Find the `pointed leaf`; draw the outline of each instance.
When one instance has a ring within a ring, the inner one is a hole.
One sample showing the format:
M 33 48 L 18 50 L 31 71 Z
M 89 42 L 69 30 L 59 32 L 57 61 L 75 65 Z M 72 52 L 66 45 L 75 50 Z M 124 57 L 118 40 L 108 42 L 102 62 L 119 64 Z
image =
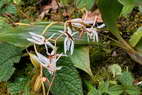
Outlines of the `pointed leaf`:
M 122 9 L 122 5 L 117 1 L 119 0 L 98 0 L 98 4 L 97 4 L 99 8 L 102 15 L 102 17 L 104 21 L 104 22 L 109 29 L 110 29 L 114 36 L 115 35 L 119 40 L 121 38 L 120 34 L 116 26 L 117 20 L 120 15 Z
M 75 67 L 76 67 L 84 71 L 90 75 L 91 77 L 93 75 L 90 67 L 90 63 L 89 52 L 89 48 L 87 47 L 82 47 L 75 49 L 73 55 L 71 56 L 70 57 Z

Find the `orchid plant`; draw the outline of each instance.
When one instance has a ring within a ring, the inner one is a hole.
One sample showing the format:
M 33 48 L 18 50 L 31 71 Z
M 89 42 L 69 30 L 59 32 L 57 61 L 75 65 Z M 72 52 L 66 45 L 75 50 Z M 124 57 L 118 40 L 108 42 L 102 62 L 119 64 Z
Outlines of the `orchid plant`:
M 97 20 L 97 17 L 94 18 L 96 19 L 92 22 L 86 20 L 81 18 L 78 18 L 66 21 L 64 24 L 64 30 L 60 30 L 59 32 L 60 34 L 57 38 L 56 40 L 60 39 L 61 37 L 65 37 L 64 40 L 64 54 L 62 53 L 58 54 L 57 51 L 56 41 L 52 42 L 50 41 L 55 39 L 54 38 L 54 37 L 56 34 L 51 35 L 49 38 L 44 37 L 44 34 L 42 34 L 42 35 L 31 32 L 29 32 L 30 36 L 32 36 L 26 39 L 34 44 L 34 48 L 36 55 L 36 59 L 40 65 L 44 68 L 46 68 L 51 75 L 55 74 L 57 70 L 59 70 L 63 67 L 57 67 L 56 65 L 58 60 L 63 56 L 68 56 L 68 53 L 66 52 L 70 52 L 70 55 L 73 55 L 74 50 L 75 40 L 77 39 L 75 35 L 78 35 L 80 39 L 84 33 L 86 33 L 88 38 L 88 41 L 93 40 L 91 41 L 98 42 L 99 40 L 97 29 L 97 27 L 95 27 L 95 25 Z M 47 56 L 42 55 L 44 54 L 39 53 L 36 47 L 36 45 L 43 45 L 45 46 L 46 54 Z M 88 25 L 91 25 L 90 29 L 89 27 L 88 29 Z M 50 51 L 49 52 L 49 47 L 52 50 Z M 79 30 L 75 29 L 78 28 Z M 49 91 L 48 92 L 49 94 Z

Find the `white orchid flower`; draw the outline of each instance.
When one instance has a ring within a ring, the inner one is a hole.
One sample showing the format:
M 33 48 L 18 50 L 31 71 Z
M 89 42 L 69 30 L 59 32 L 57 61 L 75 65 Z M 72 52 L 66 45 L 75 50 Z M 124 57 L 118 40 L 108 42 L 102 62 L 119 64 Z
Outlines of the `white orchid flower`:
M 62 55 L 63 54 L 55 54 L 54 50 L 53 50 L 48 57 L 46 57 L 43 55 L 37 52 L 37 57 L 39 61 L 39 62 L 43 67 L 47 68 L 48 72 L 51 74 L 52 74 L 58 70 L 62 69 L 60 68 L 62 67 L 57 67 L 56 64 L 59 59 Z
M 64 31 L 59 31 L 59 32 L 64 34 L 66 36 L 64 40 L 64 52 L 66 55 L 67 51 L 70 51 L 71 56 L 72 55 L 74 50 L 74 42 L 73 37 L 76 33 L 77 32 L 73 33 L 72 34 L 72 30 L 68 27 L 67 26 L 67 31 L 66 32 Z
M 50 35 L 52 36 L 47 39 L 43 36 L 32 32 L 31 32 L 28 33 L 31 35 L 31 38 L 27 38 L 27 40 L 35 44 L 41 45 L 45 45 L 46 50 L 47 54 L 49 54 L 48 51 L 48 46 L 52 48 L 53 49 L 55 49 L 55 46 L 51 43 L 48 41 L 56 34 Z
M 27 40 L 31 42 L 36 44 L 41 45 L 45 44 L 45 37 L 35 33 L 31 32 L 29 32 L 29 33 L 31 37 L 32 38 L 27 38 Z
M 97 34 L 97 29 L 92 27 L 90 28 L 86 28 L 87 32 L 88 40 L 89 42 L 89 38 L 90 39 L 97 42 L 99 41 L 98 32 Z

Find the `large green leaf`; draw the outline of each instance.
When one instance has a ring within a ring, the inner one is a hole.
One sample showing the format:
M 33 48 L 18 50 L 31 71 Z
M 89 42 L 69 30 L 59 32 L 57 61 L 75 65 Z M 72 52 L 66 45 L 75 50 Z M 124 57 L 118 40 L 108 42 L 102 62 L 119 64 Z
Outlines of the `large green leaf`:
M 139 27 L 141 28 L 137 28 L 139 29 L 132 35 L 130 41 L 129 39 L 129 43 L 131 44 L 131 46 L 135 47 L 141 39 L 142 37 L 142 27 Z
M 115 35 L 119 40 L 121 37 L 116 26 L 117 20 L 120 15 L 122 7 L 122 5 L 116 0 L 98 0 L 98 3 L 97 4 L 99 8 L 102 15 L 102 17 L 104 21 L 104 22 L 109 29 L 110 29 L 114 36 Z
M 53 95 L 83 95 L 82 86 L 81 80 L 79 76 L 78 72 L 74 66 L 72 64 L 71 60 L 68 58 L 64 58 L 60 60 L 59 60 L 58 64 L 62 66 L 62 69 L 58 71 L 57 70 L 56 77 L 53 83 L 51 93 L 52 91 Z M 46 76 L 47 74 L 49 78 L 49 75 L 46 71 L 45 74 Z
M 0 81 L 6 81 L 11 77 L 14 72 L 15 68 L 14 69 L 13 64 L 19 62 L 21 54 L 21 49 L 18 48 L 12 45 L 8 44 L 2 44 L 1 42 L 0 47 Z
M 29 26 L 14 28 L 9 25 L 10 26 L 5 27 L 4 25 L 3 28 L 0 29 L 1 33 L 0 31 L 0 41 L 7 42 L 11 44 L 14 44 L 15 46 L 22 47 L 28 47 L 30 45 L 30 41 L 29 43 L 26 38 L 30 37 L 29 32 L 33 32 L 39 34 L 41 34 L 45 28 L 47 26 L 45 25 L 37 25 Z M 54 31 L 54 33 L 58 31 L 63 29 L 63 26 L 58 25 L 54 25 L 54 26 L 49 28 L 48 30 L 49 32 L 48 31 L 48 36 L 51 36 L 53 33 Z M 45 35 L 47 35 L 46 33 Z
M 5 26 L 0 26 L 0 42 L 3 41 L 1 42 L 6 42 L 12 44 L 16 46 L 25 48 L 29 46 L 30 45 L 32 44 L 26 40 L 28 39 L 26 38 L 30 37 L 29 32 L 33 32 L 39 34 L 41 34 L 45 28 L 46 26 L 50 24 L 49 22 L 45 22 L 45 23 L 28 26 L 20 27 L 15 28 L 17 27 L 14 27 L 14 28 L 9 25 L 5 24 Z M 45 36 L 48 38 L 49 37 L 54 33 L 56 33 L 56 36 L 53 37 L 55 38 L 61 34 L 57 31 L 62 30 L 63 30 L 64 26 L 63 28 L 63 25 L 56 24 L 54 25 L 50 27 L 49 27 L 44 35 Z M 81 44 L 79 45 L 90 44 L 94 44 L 94 42 L 90 42 L 88 43 L 86 36 L 86 35 L 81 39 L 77 39 L 75 40 L 75 44 Z M 63 37 L 57 41 L 58 44 L 63 43 L 64 38 Z
M 76 49 L 75 48 L 73 55 L 71 56 L 70 57 L 75 67 L 76 67 L 84 71 L 90 75 L 91 76 L 93 76 L 90 66 L 89 50 L 89 48 L 87 47 L 81 47 Z
M 95 0 L 75 0 L 75 3 L 78 8 L 82 8 L 91 9 L 93 6 L 95 2 Z

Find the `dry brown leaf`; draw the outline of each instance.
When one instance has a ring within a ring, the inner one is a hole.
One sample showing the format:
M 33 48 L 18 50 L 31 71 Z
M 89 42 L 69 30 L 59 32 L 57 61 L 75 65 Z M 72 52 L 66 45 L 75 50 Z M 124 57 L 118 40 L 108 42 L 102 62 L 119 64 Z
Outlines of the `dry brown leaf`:
M 42 7 L 42 11 L 40 15 L 39 16 L 40 19 L 43 19 L 44 18 L 47 13 L 48 15 L 48 13 L 50 9 L 56 10 L 60 7 L 59 6 L 56 0 L 52 0 L 51 3 Z
M 95 18 L 97 17 L 96 22 L 101 23 L 103 22 L 100 11 L 98 10 L 100 9 L 96 9 L 96 10 L 92 12 L 90 11 L 89 11 L 85 14 L 82 16 L 82 19 L 88 22 L 90 22 L 94 23 Z

